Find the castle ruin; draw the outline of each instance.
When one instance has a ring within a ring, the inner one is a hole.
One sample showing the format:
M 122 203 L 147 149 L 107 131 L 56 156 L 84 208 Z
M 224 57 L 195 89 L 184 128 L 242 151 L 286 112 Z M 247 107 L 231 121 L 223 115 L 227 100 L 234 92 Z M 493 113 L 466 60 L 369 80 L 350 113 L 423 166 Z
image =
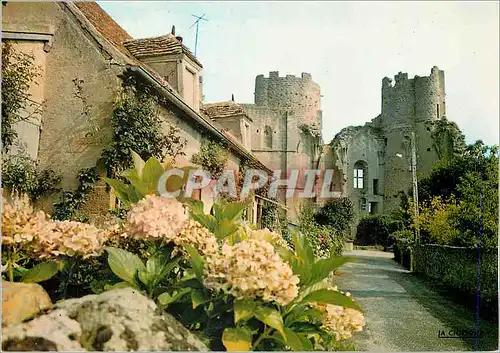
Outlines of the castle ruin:
M 429 76 L 409 78 L 407 73 L 399 72 L 392 81 L 389 77 L 382 78 L 380 114 L 363 126 L 350 126 L 341 130 L 329 144 L 323 144 L 321 131 L 322 121 L 320 86 L 313 81 L 310 74 L 304 73 L 299 77 L 288 75 L 280 77 L 278 71 L 270 72 L 268 78 L 263 75 L 256 76 L 254 104 L 238 104 L 233 101 L 207 104 L 201 109 L 211 118 L 234 135 L 240 138 L 256 157 L 272 170 L 280 169 L 282 180 L 288 177 L 286 171 L 293 169 L 334 169 L 334 177 L 331 190 L 350 198 L 353 203 L 357 221 L 370 214 L 388 213 L 400 206 L 401 192 L 408 192 L 412 185 L 411 160 L 412 149 L 411 134 L 415 135 L 415 146 L 417 174 L 427 175 L 438 158 L 432 139 L 434 123 L 445 116 L 445 95 L 444 72 L 433 66 Z M 299 214 L 302 200 L 297 198 L 285 199 L 284 188 L 277 196 L 288 207 L 288 216 L 293 223 Z M 303 188 L 305 180 L 300 174 L 297 191 Z M 317 204 L 326 200 L 314 199 Z M 352 232 L 356 231 L 354 222 Z

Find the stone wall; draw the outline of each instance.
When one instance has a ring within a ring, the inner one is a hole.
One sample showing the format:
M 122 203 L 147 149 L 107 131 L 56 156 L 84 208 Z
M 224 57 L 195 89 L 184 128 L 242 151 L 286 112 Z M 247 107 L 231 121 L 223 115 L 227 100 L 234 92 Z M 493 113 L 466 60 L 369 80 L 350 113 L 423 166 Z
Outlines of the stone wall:
M 362 218 L 372 214 L 378 214 L 383 212 L 384 199 L 382 195 L 384 184 L 384 147 L 383 137 L 378 134 L 378 130 L 374 129 L 370 124 L 363 126 L 346 128 L 336 135 L 329 147 L 331 153 L 329 158 L 336 160 L 336 163 L 325 163 L 331 167 L 336 167 L 339 175 L 335 180 L 343 184 L 337 187 L 352 201 L 355 217 L 351 229 L 351 235 L 355 237 L 357 225 Z M 354 176 L 354 170 L 361 167 L 363 171 L 363 188 L 359 188 L 355 187 Z M 336 156 L 332 158 L 331 154 Z
M 113 109 L 113 104 L 120 87 L 120 81 L 117 76 L 121 73 L 121 68 L 107 60 L 88 36 L 84 34 L 76 20 L 67 14 L 59 4 L 51 2 L 29 3 L 8 3 L 3 9 L 2 21 L 4 30 L 51 33 L 53 37 L 53 45 L 49 52 L 36 52 L 40 55 L 45 55 L 44 81 L 39 83 L 44 90 L 45 102 L 41 116 L 42 125 L 37 158 L 39 168 L 51 168 L 63 174 L 62 186 L 66 189 L 75 188 L 77 183 L 76 177 L 78 170 L 94 166 L 103 146 L 109 139 L 109 130 L 108 119 Z M 82 112 L 86 109 L 81 99 L 75 96 L 76 89 L 73 79 L 82 80 L 82 94 L 85 98 L 94 124 L 101 129 L 91 136 L 91 125 Z

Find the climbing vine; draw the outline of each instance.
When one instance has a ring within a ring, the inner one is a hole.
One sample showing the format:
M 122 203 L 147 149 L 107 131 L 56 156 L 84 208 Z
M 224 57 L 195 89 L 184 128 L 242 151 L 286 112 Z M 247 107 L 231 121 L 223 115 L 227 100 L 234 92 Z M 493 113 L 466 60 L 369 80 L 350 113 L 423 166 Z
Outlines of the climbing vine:
M 434 122 L 434 126 L 431 133 L 431 137 L 433 142 L 433 147 L 438 156 L 439 159 L 448 159 L 456 155 L 461 155 L 464 151 L 466 146 L 465 137 L 455 122 L 449 121 L 444 117 Z
M 321 136 L 321 132 L 320 127 L 316 124 L 301 124 L 299 127 L 299 128 L 303 133 L 308 134 L 316 138 L 320 138 Z
M 99 175 L 96 168 L 93 167 L 80 170 L 78 174 L 78 187 L 73 191 L 64 191 L 61 195 L 59 200 L 53 204 L 54 212 L 51 218 L 58 220 L 69 220 L 74 218 L 76 211 L 85 203 L 95 184 L 99 179 Z
M 161 160 L 167 155 L 174 158 L 179 155 L 185 155 L 183 151 L 188 141 L 179 135 L 180 131 L 178 127 L 170 125 L 166 134 L 162 126 L 163 122 L 157 109 L 159 98 L 146 86 L 137 82 L 133 76 L 127 75 L 124 79 L 123 91 L 120 98 L 116 103 L 111 120 L 113 135 L 111 144 L 102 153 L 102 158 L 107 169 L 109 175 L 113 175 L 118 171 L 129 168 L 132 164 L 131 150 L 136 151 L 145 161 L 153 156 Z
M 87 97 L 84 93 L 84 79 L 74 78 L 72 81 L 74 85 L 75 90 L 74 91 L 74 97 L 81 101 L 82 107 L 81 115 L 84 119 L 88 126 L 89 130 L 85 137 L 91 137 L 95 135 L 100 129 L 95 119 L 92 114 L 93 105 L 88 103 Z
M 225 168 L 229 159 L 229 153 L 226 145 L 222 143 L 211 140 L 207 138 L 205 138 L 201 141 L 199 153 L 193 154 L 191 160 L 193 163 L 201 165 L 204 169 L 210 172 L 213 178 L 217 178 L 221 175 Z
M 2 149 L 8 151 L 11 146 L 14 142 L 17 136 L 14 126 L 15 123 L 28 119 L 39 110 L 40 105 L 31 100 L 31 95 L 29 92 L 30 85 L 37 84 L 36 78 L 40 76 L 40 68 L 34 64 L 34 56 L 23 53 L 13 48 L 10 43 L 7 42 L 2 44 L 2 88 L 1 92 L 2 102 L 2 126 L 1 133 Z M 22 114 L 22 111 L 27 110 L 34 110 L 29 114 Z

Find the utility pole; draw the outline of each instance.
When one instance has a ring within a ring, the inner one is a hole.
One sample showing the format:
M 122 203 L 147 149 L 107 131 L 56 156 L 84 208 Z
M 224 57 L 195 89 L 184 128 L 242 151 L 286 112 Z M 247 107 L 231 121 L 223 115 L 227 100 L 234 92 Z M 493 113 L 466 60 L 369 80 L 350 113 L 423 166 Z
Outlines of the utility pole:
M 205 14 L 201 15 L 203 16 L 191 15 L 196 18 L 198 19 L 192 24 L 191 28 L 196 25 L 196 34 L 195 39 L 194 54 L 196 57 L 197 51 L 198 36 L 199 30 L 199 22 L 202 20 L 207 21 L 209 20 L 204 18 Z
M 414 213 L 417 221 L 416 223 L 415 236 L 416 244 L 420 243 L 420 232 L 418 222 L 419 211 L 418 198 L 418 192 L 417 169 L 416 147 L 415 138 L 415 134 L 412 130 L 410 137 L 411 151 L 411 167 L 412 177 L 414 205 Z

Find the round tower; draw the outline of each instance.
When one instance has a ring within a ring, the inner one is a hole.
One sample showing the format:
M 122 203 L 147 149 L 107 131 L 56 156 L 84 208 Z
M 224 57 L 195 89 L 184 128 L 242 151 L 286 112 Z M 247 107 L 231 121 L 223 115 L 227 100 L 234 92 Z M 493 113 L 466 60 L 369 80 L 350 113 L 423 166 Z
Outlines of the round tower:
M 293 112 L 293 114 L 299 118 L 298 124 L 317 124 L 321 127 L 321 103 L 320 88 L 318 84 L 313 81 L 310 73 L 302 73 L 301 77 L 297 77 L 293 75 L 287 75 L 281 78 L 278 71 L 272 71 L 267 78 L 262 75 L 256 76 L 255 87 L 255 104 L 259 106 L 265 106 L 272 109 Z
M 408 79 L 408 74 L 400 72 L 395 77 L 395 84 L 388 78 L 382 79 L 382 108 L 381 121 L 385 139 L 385 162 L 384 210 L 388 211 L 398 207 L 400 201 L 398 194 L 402 191 L 406 192 L 410 189 L 412 180 L 410 171 L 412 150 L 410 140 L 411 131 L 415 133 L 415 146 L 417 157 L 417 169 L 419 173 L 426 174 L 430 171 L 437 158 L 433 145 L 432 136 L 432 123 L 445 115 L 445 103 L 444 72 L 433 66 L 430 76 L 420 77 L 416 76 L 412 79 Z

